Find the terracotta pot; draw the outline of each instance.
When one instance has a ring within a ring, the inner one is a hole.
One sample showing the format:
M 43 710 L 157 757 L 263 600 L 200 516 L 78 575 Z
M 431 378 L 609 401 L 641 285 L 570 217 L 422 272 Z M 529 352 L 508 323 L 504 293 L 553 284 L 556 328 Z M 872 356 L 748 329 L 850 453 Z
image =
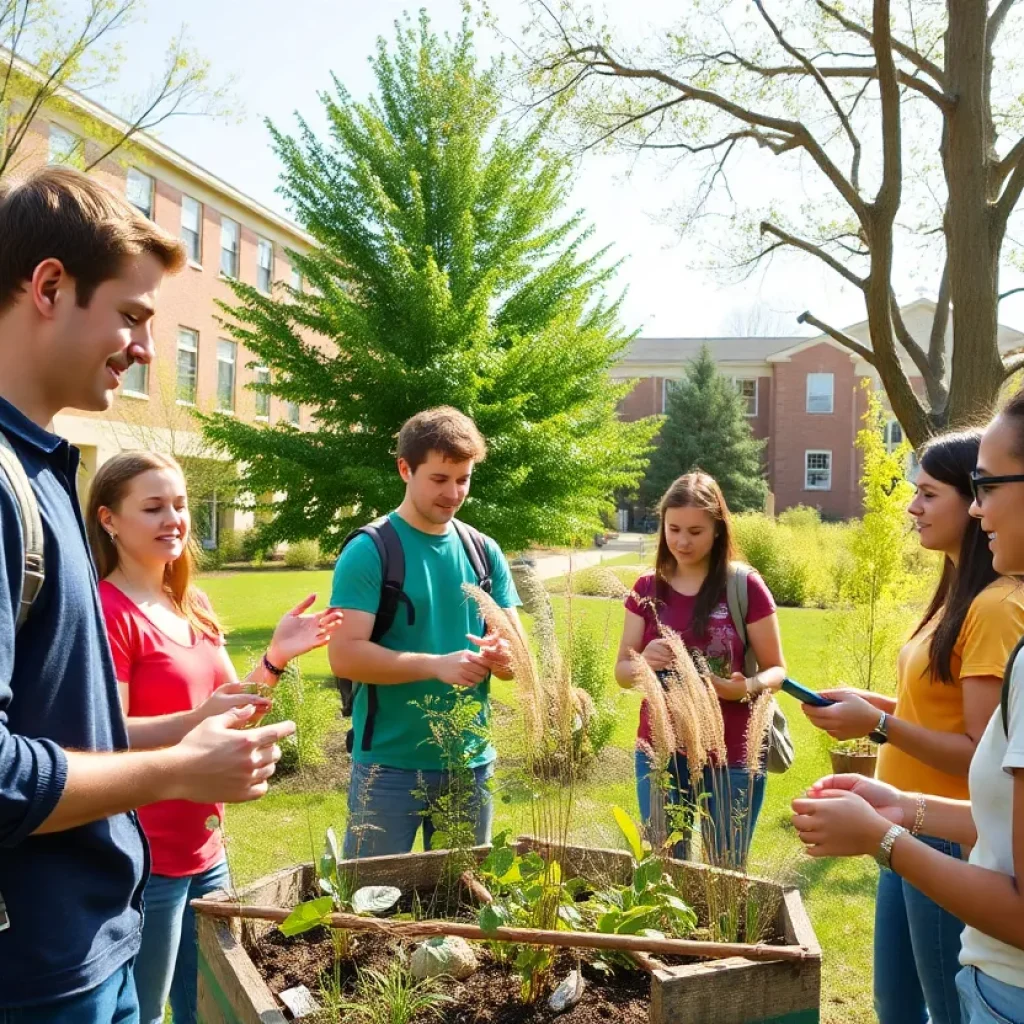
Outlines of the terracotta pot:
M 839 750 L 830 750 L 830 757 L 834 774 L 859 774 L 872 779 L 875 774 L 877 758 L 876 754 L 853 753 Z

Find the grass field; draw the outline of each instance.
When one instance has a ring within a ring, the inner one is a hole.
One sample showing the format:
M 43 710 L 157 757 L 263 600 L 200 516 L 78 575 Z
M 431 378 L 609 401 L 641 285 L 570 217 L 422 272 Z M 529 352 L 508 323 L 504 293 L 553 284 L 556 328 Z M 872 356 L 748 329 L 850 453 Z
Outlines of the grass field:
M 769 777 L 767 796 L 755 837 L 753 862 L 792 863 L 824 952 L 823 1020 L 833 1024 L 867 1024 L 876 1020 L 870 1001 L 874 890 L 877 870 L 869 859 L 819 862 L 805 859 L 789 822 L 789 801 L 830 768 L 826 748 L 791 698 L 781 697 L 798 751 L 795 765 L 786 775 Z M 325 828 L 332 824 L 340 831 L 346 816 L 346 795 L 317 775 L 318 783 L 303 789 L 294 779 L 279 785 L 259 803 L 235 807 L 229 812 L 226 831 L 229 857 L 237 882 L 244 882 L 270 870 L 318 857 Z M 325 602 L 330 592 L 330 572 L 275 572 L 209 576 L 201 583 L 231 632 L 228 644 L 240 672 L 249 670 L 248 658 L 264 648 L 280 614 L 313 591 Z M 632 693 L 617 696 L 621 712 L 615 736 L 588 780 L 579 786 L 575 839 L 599 845 L 620 846 L 610 810 L 616 803 L 636 813 L 631 757 L 639 702 Z M 821 668 L 828 639 L 828 612 L 802 609 L 781 609 L 780 618 L 790 675 L 816 689 L 833 682 L 823 677 Z M 622 621 L 622 608 L 609 600 L 579 598 L 575 610 L 598 628 L 608 632 L 612 660 Z M 498 794 L 495 827 L 528 831 L 522 804 L 503 800 Z M 301 666 L 308 677 L 329 677 L 325 652 L 307 655 Z M 513 684 L 496 683 L 492 691 L 497 702 L 513 704 Z M 496 737 L 500 758 L 503 737 Z

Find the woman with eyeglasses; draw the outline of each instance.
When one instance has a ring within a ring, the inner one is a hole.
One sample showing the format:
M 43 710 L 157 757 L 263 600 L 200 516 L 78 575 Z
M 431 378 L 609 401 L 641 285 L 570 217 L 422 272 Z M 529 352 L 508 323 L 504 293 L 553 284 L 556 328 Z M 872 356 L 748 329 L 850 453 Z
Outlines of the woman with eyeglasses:
M 999 700 L 1000 684 L 1007 658 L 1024 630 L 1024 594 L 995 570 L 986 535 L 969 512 L 972 500 L 971 474 L 976 468 L 982 431 L 972 430 L 945 434 L 930 441 L 921 452 L 914 499 L 908 508 L 922 547 L 943 554 L 943 569 L 932 600 L 898 659 L 896 698 L 846 688 L 823 692 L 838 703 L 826 708 L 802 707 L 812 722 L 838 740 L 868 736 L 881 742 L 876 778 L 898 789 L 954 799 L 967 799 L 970 760 Z M 896 874 L 881 872 L 877 891 L 874 942 L 874 1000 L 880 1024 L 955 1023 L 961 1020 L 956 985 L 963 923 Z M 922 832 L 921 840 L 950 857 L 962 857 L 961 844 Z
M 1024 654 L 1019 640 L 1007 663 L 997 705 L 975 749 L 969 771 L 969 802 L 927 793 L 905 792 L 888 783 L 846 774 L 824 778 L 812 787 L 806 798 L 793 801 L 793 822 L 811 857 L 873 854 L 882 867 L 965 923 L 957 984 L 965 1024 L 1024 1024 Z M 970 510 L 986 536 L 995 570 L 1007 576 L 1024 576 L 1024 394 L 1021 390 L 984 431 L 973 481 L 975 498 Z M 924 832 L 971 848 L 969 863 L 944 855 L 914 835 Z

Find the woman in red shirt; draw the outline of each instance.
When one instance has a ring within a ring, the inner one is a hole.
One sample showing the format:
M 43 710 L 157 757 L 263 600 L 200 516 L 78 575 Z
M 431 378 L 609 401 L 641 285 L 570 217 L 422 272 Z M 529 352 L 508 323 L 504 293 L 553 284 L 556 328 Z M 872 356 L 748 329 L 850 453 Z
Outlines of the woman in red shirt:
M 100 594 L 131 744 L 147 748 L 174 745 L 204 718 L 238 708 L 240 726 L 268 709 L 270 701 L 245 693 L 225 649 L 224 633 L 205 595 L 194 586 L 186 487 L 180 467 L 172 458 L 146 451 L 118 455 L 100 467 L 90 493 L 87 526 L 101 582 Z M 150 845 L 152 873 L 146 885 L 142 946 L 134 968 L 143 1024 L 161 1024 L 169 996 L 175 1024 L 191 1024 L 196 1020 L 197 958 L 194 916 L 188 901 L 230 884 L 221 833 L 224 805 L 166 801 L 141 808 L 138 813 Z M 247 680 L 274 685 L 290 659 L 326 644 L 342 613 L 303 614 L 315 600 L 315 594 L 283 617 L 260 664 Z
M 687 807 L 685 837 L 673 848 L 677 858 L 689 857 L 694 809 L 702 806 L 704 840 L 711 863 L 738 868 L 744 863 L 764 797 L 765 775 L 751 777 L 747 769 L 746 736 L 752 697 L 766 690 L 778 691 L 786 674 L 775 602 L 760 576 L 751 570 L 747 578 L 747 636 L 761 670 L 749 678 L 744 675 L 745 646 L 733 623 L 726 597 L 729 574 L 736 569 L 729 511 L 717 481 L 701 471 L 679 477 L 661 499 L 659 538 L 654 572 L 641 577 L 626 600 L 625 624 L 615 669 L 618 683 L 626 688 L 635 685 L 631 653 L 640 653 L 656 673 L 670 667 L 671 651 L 661 635 L 662 626 L 677 632 L 689 649 L 700 653 L 708 662 L 721 707 L 728 765 L 707 765 L 698 786 L 692 786 L 684 751 L 677 752 L 670 762 L 668 804 Z M 647 701 L 641 707 L 636 756 L 637 795 L 642 819 L 649 824 L 651 816 L 653 767 L 646 752 L 653 744 Z

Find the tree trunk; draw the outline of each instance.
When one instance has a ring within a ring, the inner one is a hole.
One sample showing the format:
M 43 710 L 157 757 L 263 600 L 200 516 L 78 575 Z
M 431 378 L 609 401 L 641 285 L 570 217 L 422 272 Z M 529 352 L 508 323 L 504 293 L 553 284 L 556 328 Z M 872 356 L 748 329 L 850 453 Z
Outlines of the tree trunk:
M 994 134 L 986 83 L 988 11 L 985 0 L 948 0 L 949 25 L 945 49 L 948 92 L 955 98 L 955 106 L 947 112 L 943 139 L 943 161 L 948 188 L 947 231 L 954 344 L 951 363 L 950 394 L 947 410 L 934 410 L 936 425 L 953 426 L 968 424 L 990 414 L 1004 376 L 998 346 L 998 268 L 1002 233 L 995 227 L 989 187 L 989 164 L 993 154 Z

